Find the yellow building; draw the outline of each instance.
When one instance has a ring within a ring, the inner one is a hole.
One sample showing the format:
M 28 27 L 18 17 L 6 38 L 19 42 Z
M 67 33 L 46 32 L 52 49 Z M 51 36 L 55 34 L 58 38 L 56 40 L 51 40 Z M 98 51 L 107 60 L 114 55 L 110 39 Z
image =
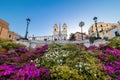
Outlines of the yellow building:
M 9 25 L 8 23 L 1 19 L 0 20 L 0 38 L 8 38 Z
M 14 32 L 9 30 L 9 24 L 3 20 L 1 18 L 0 21 L 0 38 L 9 39 L 15 41 L 13 40 L 20 39 L 20 35 L 18 35 L 18 34 Z
M 21 37 L 20 35 L 12 31 L 9 31 L 8 34 L 8 39 L 12 40 L 13 41 L 19 40 Z
M 117 24 L 110 23 L 98 22 L 97 25 L 98 32 L 100 37 L 103 38 L 104 38 L 107 31 L 115 27 Z M 89 28 L 88 32 L 89 36 L 96 36 L 97 34 L 95 24 L 94 24 Z

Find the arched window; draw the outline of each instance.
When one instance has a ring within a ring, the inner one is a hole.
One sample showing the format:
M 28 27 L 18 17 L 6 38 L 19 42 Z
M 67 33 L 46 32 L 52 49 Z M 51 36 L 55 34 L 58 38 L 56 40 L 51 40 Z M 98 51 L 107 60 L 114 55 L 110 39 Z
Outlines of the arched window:
M 9 35 L 9 38 L 11 38 L 11 35 Z
M 56 31 L 56 28 L 53 30 Z
M 115 33 L 115 36 L 119 36 L 119 32 L 117 30 Z

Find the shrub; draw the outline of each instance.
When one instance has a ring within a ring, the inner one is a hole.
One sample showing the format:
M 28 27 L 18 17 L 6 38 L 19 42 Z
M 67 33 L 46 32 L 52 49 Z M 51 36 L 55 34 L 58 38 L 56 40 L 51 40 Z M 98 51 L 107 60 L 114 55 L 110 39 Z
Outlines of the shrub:
M 12 49 L 16 49 L 20 47 L 21 45 L 21 47 L 25 47 L 25 45 L 18 43 L 12 42 L 6 39 L 0 39 L 0 45 L 2 48 L 6 48 L 8 50 Z
M 59 44 L 52 46 L 52 49 L 51 46 L 48 50 L 42 58 L 43 59 L 38 59 L 37 62 L 38 62 L 42 65 L 46 66 L 46 67 L 50 68 L 51 73 L 51 77 L 56 79 L 57 80 L 63 79 L 64 80 L 76 79 L 77 80 L 97 80 L 95 79 L 99 80 L 103 80 L 107 79 L 106 75 L 103 71 L 102 73 L 102 64 L 100 63 L 98 58 L 91 52 L 85 51 L 86 50 L 81 50 L 81 47 L 80 46 L 75 44 L 72 44 L 58 45 Z
M 51 78 L 52 78 L 56 80 L 83 80 L 82 76 L 80 76 L 78 72 L 80 72 L 78 70 L 71 68 L 65 65 L 61 66 L 53 66 L 51 70 Z
M 103 67 L 102 71 L 105 73 L 106 73 L 110 80 L 119 80 L 120 69 L 119 71 L 120 67 L 120 50 L 112 48 L 107 45 L 108 46 L 102 46 L 89 49 L 91 51 L 95 53 L 93 54 L 97 57 L 98 57 L 100 63 L 102 63 L 102 69 Z
M 109 45 L 111 48 L 115 48 L 119 49 L 120 47 L 120 37 L 117 37 L 112 39 L 109 41 L 108 47 Z

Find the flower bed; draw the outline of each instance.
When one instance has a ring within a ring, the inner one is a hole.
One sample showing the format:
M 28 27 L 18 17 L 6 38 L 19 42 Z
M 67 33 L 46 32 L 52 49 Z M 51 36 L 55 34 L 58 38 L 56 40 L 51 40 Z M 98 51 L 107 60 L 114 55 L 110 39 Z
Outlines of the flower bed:
M 82 48 L 80 45 L 72 44 L 61 45 L 59 44 L 53 44 L 51 45 L 50 45 L 48 50 L 42 58 L 42 59 L 43 60 L 39 59 L 36 61 L 38 62 L 42 65 L 44 65 L 50 69 L 51 73 L 51 78 L 57 80 L 62 80 L 60 79 L 67 80 L 104 80 L 108 79 L 108 78 L 106 73 L 102 72 L 102 65 L 103 64 L 99 63 L 99 59 L 97 57 L 96 58 L 92 52 L 85 51 L 87 50 L 82 46 Z
M 118 49 L 112 48 L 114 47 L 109 47 L 108 45 L 112 43 L 109 43 L 109 44 L 105 46 L 101 46 L 97 47 L 93 46 L 89 47 L 88 50 L 93 52 L 96 57 L 99 57 L 97 58 L 101 61 L 99 62 L 103 64 L 102 65 L 103 70 L 102 71 L 108 75 L 110 80 L 112 79 L 113 80 L 120 80 L 120 50 Z
M 116 44 L 117 42 L 114 43 L 114 41 L 109 41 L 111 42 L 107 45 L 100 45 L 99 47 L 93 46 L 91 46 L 87 48 L 82 44 L 52 44 L 43 46 L 40 48 L 36 48 L 32 50 L 28 50 L 27 48 L 23 46 L 13 50 L 13 51 L 4 54 L 0 54 L 0 79 L 3 80 L 120 80 L 120 52 L 118 43 L 116 46 Z M 112 46 L 113 44 L 113 48 Z
M 9 80 L 7 79 L 12 80 L 44 80 L 49 79 L 50 75 L 50 72 L 48 68 L 47 70 L 47 68 L 43 66 L 37 65 L 38 64 L 30 61 L 33 60 L 37 58 L 41 58 L 39 57 L 43 56 L 44 52 L 47 50 L 48 46 L 46 45 L 40 48 L 37 48 L 31 51 L 30 52 L 27 48 L 23 47 L 19 47 L 19 48 L 14 50 L 13 52 L 2 54 L 0 54 L 0 79 L 3 80 Z

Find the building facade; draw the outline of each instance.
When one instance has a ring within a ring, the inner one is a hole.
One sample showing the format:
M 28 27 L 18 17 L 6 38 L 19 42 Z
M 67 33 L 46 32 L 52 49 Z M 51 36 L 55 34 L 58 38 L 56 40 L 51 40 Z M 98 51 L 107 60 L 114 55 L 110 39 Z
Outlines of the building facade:
M 20 35 L 12 31 L 9 31 L 8 34 L 8 39 L 14 41 L 18 40 L 22 37 Z
M 65 23 L 62 25 L 62 29 L 61 31 L 61 26 L 59 24 L 59 26 L 56 24 L 54 25 L 53 30 L 53 40 L 67 40 L 67 25 Z
M 108 23 L 100 22 L 99 22 L 98 21 L 97 26 L 98 32 L 100 37 L 103 38 L 107 36 L 107 37 L 111 35 L 109 35 L 108 36 L 106 35 L 111 32 L 108 32 L 119 24 Z M 97 38 L 97 34 L 95 24 L 94 24 L 89 28 L 88 32 L 89 36 L 96 36 Z M 113 34 L 113 32 L 110 33 Z
M 0 38 L 8 38 L 9 25 L 8 23 L 1 19 L 0 20 Z
M 74 32 L 75 38 L 76 41 L 81 40 L 82 40 L 82 36 L 83 34 L 83 39 L 84 41 L 87 37 L 86 33 L 84 33 L 76 32 L 75 34 Z
M 56 23 L 53 27 L 53 35 L 47 36 L 29 36 L 28 39 L 31 40 L 37 40 L 44 41 L 48 40 L 46 41 L 52 40 L 56 40 L 54 41 L 59 40 L 67 40 L 67 24 L 64 23 L 61 28 L 60 24 L 59 27 Z
M 107 30 L 105 36 L 106 37 L 109 39 L 111 39 L 115 37 L 120 36 L 120 26 L 118 25 L 114 25 L 114 27 L 110 29 Z
M 15 40 L 20 39 L 20 35 L 18 35 L 18 34 L 14 32 L 9 30 L 9 24 L 5 21 L 1 19 L 0 20 L 0 38 L 9 39 L 14 41 Z

